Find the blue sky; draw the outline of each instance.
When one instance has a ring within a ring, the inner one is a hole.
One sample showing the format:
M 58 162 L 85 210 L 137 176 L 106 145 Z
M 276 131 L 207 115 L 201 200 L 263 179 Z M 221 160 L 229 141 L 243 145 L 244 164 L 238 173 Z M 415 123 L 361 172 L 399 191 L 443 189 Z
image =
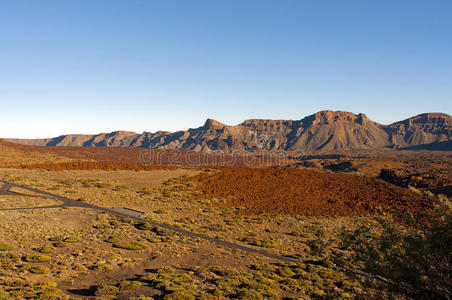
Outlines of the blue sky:
M 452 114 L 452 1 L 302 1 L 197 0 L 165 1 L 99 1 L 26 1 L 0 1 L 0 101 L 2 113 L 0 137 L 48 137 L 71 133 L 96 133 L 116 130 L 147 131 L 165 130 L 174 131 L 201 126 L 208 117 L 233 125 L 250 118 L 298 119 L 323 109 L 363 112 L 375 121 L 386 124 L 424 112 L 439 111 Z

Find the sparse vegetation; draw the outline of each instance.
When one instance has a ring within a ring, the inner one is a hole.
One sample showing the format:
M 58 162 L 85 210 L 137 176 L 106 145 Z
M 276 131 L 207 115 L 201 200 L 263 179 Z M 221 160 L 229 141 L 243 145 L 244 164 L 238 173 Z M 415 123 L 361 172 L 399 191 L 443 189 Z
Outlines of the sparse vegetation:
M 134 290 L 140 288 L 142 285 L 143 284 L 139 281 L 124 281 L 119 284 L 119 290 L 122 291 Z
M 46 273 L 50 271 L 49 268 L 48 268 L 44 266 L 40 265 L 41 266 L 34 266 L 29 269 L 30 272 L 36 274 L 42 274 Z
M 129 242 L 120 241 L 113 243 L 113 245 L 114 247 L 128 250 L 139 250 L 148 248 L 148 246 L 142 243 L 138 242 Z
M 56 249 L 54 247 L 47 245 L 46 246 L 34 248 L 35 251 L 42 253 L 52 253 L 56 251 Z
M 81 241 L 80 237 L 74 236 L 70 236 L 65 238 L 64 237 L 63 242 L 68 243 L 77 243 Z
M 125 190 L 130 188 L 129 186 L 125 185 L 118 185 L 113 189 L 116 191 L 120 191 Z
M 24 260 L 27 262 L 49 262 L 51 261 L 51 257 L 46 255 L 27 255 Z
M 385 218 L 378 218 L 378 224 L 364 224 L 352 231 L 344 230 L 342 242 L 344 246 L 352 252 L 341 261 L 350 265 L 355 268 L 360 267 L 366 272 L 386 278 L 391 282 L 387 287 L 397 292 L 420 299 L 452 299 L 452 283 L 451 279 L 452 269 L 452 216 L 448 211 L 443 217 L 430 227 L 425 227 L 421 230 L 417 229 L 404 229 L 397 226 L 389 219 Z
M 249 236 L 245 237 L 240 239 L 239 240 L 247 243 L 253 245 L 261 247 L 270 248 L 274 248 L 279 246 L 279 242 L 275 239 L 269 239 L 261 240 L 255 237 Z
M 106 296 L 117 295 L 119 292 L 119 288 L 115 286 L 107 285 L 105 285 L 100 287 L 95 291 L 95 295 L 98 296 Z
M 0 251 L 10 251 L 15 249 L 15 247 L 9 244 L 3 243 L 0 242 Z
M 8 247 L 0 248 L 0 292 L 12 299 L 28 298 L 35 299 L 59 299 L 64 297 L 55 287 L 42 288 L 25 282 L 18 286 L 15 282 L 27 276 L 38 281 L 48 277 L 57 281 L 65 290 L 105 284 L 90 292 L 90 296 L 105 299 L 148 299 L 152 296 L 158 299 L 280 299 L 341 299 L 398 298 L 412 295 L 413 289 L 407 287 L 415 284 L 422 285 L 423 292 L 415 291 L 417 298 L 446 294 L 446 253 L 434 248 L 433 236 L 447 242 L 447 230 L 433 232 L 405 227 L 399 223 L 414 225 L 419 203 L 410 204 L 405 212 L 413 210 L 412 217 L 395 215 L 394 229 L 375 221 L 366 207 L 364 216 L 340 217 L 330 215 L 336 204 L 326 204 L 327 218 L 314 212 L 313 216 L 294 215 L 285 211 L 273 215 L 273 208 L 262 202 L 263 211 L 259 212 L 242 205 L 234 203 L 233 197 L 203 195 L 197 194 L 208 181 L 182 177 L 166 180 L 162 186 L 150 182 L 154 172 L 100 171 L 86 171 L 79 173 L 38 170 L 10 170 L 0 171 L 0 177 L 9 174 L 23 184 L 38 188 L 43 186 L 60 195 L 73 191 L 68 197 L 105 207 L 126 207 L 143 211 L 148 221 L 138 222 L 83 209 L 62 209 L 7 213 L 0 212 L 2 239 Z M 306 261 L 306 264 L 267 263 L 259 256 L 230 250 L 150 224 L 153 222 L 174 225 L 187 230 L 272 253 Z M 401 284 L 402 289 L 358 276 L 342 268 L 343 265 L 381 276 Z M 415 253 L 414 249 L 432 252 L 419 261 L 424 267 L 427 260 L 439 262 L 427 270 L 414 265 L 415 258 L 401 258 L 402 254 Z M 431 195 L 422 191 L 411 199 L 428 199 L 429 203 L 450 201 L 445 195 Z M 221 171 L 203 172 L 209 179 L 215 191 Z M 412 263 L 417 273 L 400 264 Z M 414 195 L 407 187 L 399 195 Z M 385 209 L 372 206 L 377 214 L 383 214 Z M 198 259 L 200 267 L 190 267 L 191 262 Z M 71 278 L 85 278 L 84 286 Z M 142 272 L 145 267 L 147 273 L 137 279 L 134 275 Z M 383 268 L 392 272 L 392 277 L 383 272 Z M 372 230 L 367 232 L 360 228 L 365 225 Z M 425 217 L 434 211 L 427 207 Z M 254 173 L 247 177 L 243 182 L 254 178 Z M 169 267 L 175 260 L 181 264 Z M 123 278 L 124 274 L 131 274 L 129 278 Z M 422 240 L 423 247 L 416 248 Z M 335 178 L 341 174 L 329 174 Z M 257 199 L 263 195 L 256 193 Z M 411 274 L 404 277 L 400 273 Z

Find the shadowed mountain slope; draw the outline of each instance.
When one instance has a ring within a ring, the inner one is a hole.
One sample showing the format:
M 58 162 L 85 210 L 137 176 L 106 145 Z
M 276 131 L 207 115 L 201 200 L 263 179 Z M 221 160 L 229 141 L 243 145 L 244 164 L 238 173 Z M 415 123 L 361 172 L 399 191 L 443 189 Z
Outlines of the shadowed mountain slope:
M 138 133 L 123 131 L 118 131 L 93 135 L 64 135 L 56 138 L 27 140 L 21 139 L 8 139 L 13 142 L 32 145 L 47 146 L 85 146 L 108 147 L 153 147 L 159 149 L 178 149 L 200 151 L 204 152 L 219 151 L 229 152 L 238 151 L 256 152 L 262 150 L 280 150 L 293 151 L 326 150 L 369 149 L 388 147 L 398 147 L 402 148 L 419 146 L 429 144 L 434 145 L 452 140 L 452 117 L 446 114 L 438 113 L 426 113 L 388 125 L 379 124 L 368 119 L 366 115 L 340 111 L 331 111 L 327 110 L 316 113 L 299 120 L 276 120 L 252 119 L 235 126 L 226 125 L 212 119 L 208 119 L 203 126 L 185 131 L 169 132 L 163 131 Z

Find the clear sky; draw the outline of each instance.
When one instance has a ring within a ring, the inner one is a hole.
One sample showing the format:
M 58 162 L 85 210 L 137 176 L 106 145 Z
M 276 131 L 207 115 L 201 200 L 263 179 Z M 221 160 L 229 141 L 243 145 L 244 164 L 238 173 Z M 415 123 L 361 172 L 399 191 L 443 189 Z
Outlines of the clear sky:
M 375 121 L 386 124 L 424 112 L 444 112 L 452 115 L 452 1 L 416 0 L 367 1 L 283 0 L 221 0 L 141 1 L 125 0 L 23 1 L 0 1 L 0 137 L 49 137 L 70 133 L 95 133 L 122 130 L 136 131 L 183 130 L 200 126 L 208 117 L 233 125 L 250 118 L 298 119 L 323 109 L 363 112 Z

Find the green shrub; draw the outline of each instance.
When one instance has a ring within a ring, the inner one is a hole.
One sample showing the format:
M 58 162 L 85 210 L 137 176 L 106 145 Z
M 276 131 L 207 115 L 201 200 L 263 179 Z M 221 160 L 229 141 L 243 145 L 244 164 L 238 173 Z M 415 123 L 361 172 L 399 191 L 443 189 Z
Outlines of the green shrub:
M 80 237 L 74 236 L 70 236 L 63 239 L 63 241 L 67 243 L 76 243 L 81 241 Z
M 0 241 L 0 251 L 11 251 L 15 249 L 15 247 L 11 245 L 5 243 L 1 243 Z
M 42 274 L 46 273 L 50 271 L 47 267 L 41 265 L 39 266 L 35 266 L 30 268 L 29 270 L 31 273 L 38 274 Z
M 422 191 L 412 186 L 408 185 L 408 188 L 413 192 L 419 195 L 422 195 L 423 194 Z
M 98 229 L 105 229 L 110 227 L 110 225 L 109 224 L 99 223 L 101 224 L 97 224 L 93 225 L 93 228 Z
M 244 289 L 242 289 L 238 292 L 237 297 L 238 299 L 255 300 L 259 300 L 264 299 L 263 295 L 258 292 L 254 290 Z
M 142 224 L 137 225 L 137 228 L 141 230 L 154 230 L 155 228 L 156 227 L 147 222 L 144 223 L 140 223 Z
M 51 261 L 51 257 L 44 255 L 28 255 L 30 256 L 26 256 L 25 259 L 26 262 L 47 262 Z
M 343 292 L 345 293 L 341 293 L 340 298 L 343 299 L 352 299 L 353 297 L 351 294 L 347 293 Z
M 155 190 L 154 188 L 143 188 L 140 192 L 140 193 L 145 194 L 152 194 L 156 191 Z
M 195 300 L 196 298 L 193 291 L 189 290 L 182 289 L 171 293 L 164 296 L 163 300 Z
M 142 285 L 142 283 L 138 281 L 124 281 L 119 284 L 119 289 L 120 291 L 131 290 L 137 289 L 141 287 Z
M 100 264 L 93 266 L 92 269 L 98 271 L 105 272 L 109 272 L 113 270 L 113 267 L 111 265 L 107 264 Z
M 65 247 L 69 244 L 67 242 L 60 240 L 53 243 L 54 246 L 60 248 Z
M 36 251 L 42 253 L 52 253 L 56 251 L 56 249 L 54 247 L 46 245 L 46 246 L 35 248 L 33 249 Z
M 96 183 L 93 185 L 97 188 L 105 188 L 109 186 L 109 184 L 105 183 Z
M 146 240 L 151 243 L 158 243 L 162 242 L 162 238 L 158 237 L 148 237 Z
M 11 261 L 15 262 L 19 261 L 21 257 L 17 254 L 13 252 L 10 252 L 6 253 L 2 253 L 0 256 L 0 258 L 6 258 L 10 260 Z
M 109 285 L 103 285 L 105 286 L 98 287 L 95 292 L 95 295 L 98 296 L 102 296 L 117 295 L 119 292 L 119 288 L 115 286 Z
M 30 264 L 24 263 L 26 264 L 23 264 L 18 266 L 18 271 L 21 272 L 27 271 L 31 268 Z
M 116 243 L 120 243 L 122 241 L 119 237 L 113 236 L 111 236 L 106 239 L 108 240 L 105 240 L 105 242 L 113 244 Z
M 442 194 L 438 194 L 437 197 L 440 203 L 446 207 L 446 209 L 451 210 L 452 210 L 452 202 L 446 195 Z
M 288 267 L 280 267 L 278 270 L 279 275 L 283 276 L 284 277 L 292 277 L 296 274 Z
M 10 300 L 10 299 L 12 300 L 13 299 L 8 292 L 4 291 L 5 290 L 0 289 L 0 299 L 3 300 Z
M 137 250 L 149 248 L 145 244 L 137 242 L 117 242 L 113 244 L 114 247 L 129 250 Z
M 118 185 L 112 190 L 116 191 L 120 191 L 125 190 L 130 188 L 129 186 L 125 185 Z
M 176 233 L 172 230 L 167 229 L 159 227 L 155 227 L 154 230 L 155 233 L 160 236 L 171 236 L 175 234 Z
M 378 224 L 369 225 L 364 223 L 356 229 L 351 231 L 344 230 L 342 234 L 342 243 L 345 248 L 352 251 L 353 255 L 342 258 L 342 263 L 350 263 L 353 267 L 360 266 L 366 272 L 386 278 L 395 283 L 390 287 L 397 292 L 405 294 L 415 298 L 430 299 L 452 299 L 452 216 L 448 210 L 440 212 L 439 220 L 431 226 L 422 225 L 418 228 L 404 229 L 396 225 L 390 218 L 377 218 Z

